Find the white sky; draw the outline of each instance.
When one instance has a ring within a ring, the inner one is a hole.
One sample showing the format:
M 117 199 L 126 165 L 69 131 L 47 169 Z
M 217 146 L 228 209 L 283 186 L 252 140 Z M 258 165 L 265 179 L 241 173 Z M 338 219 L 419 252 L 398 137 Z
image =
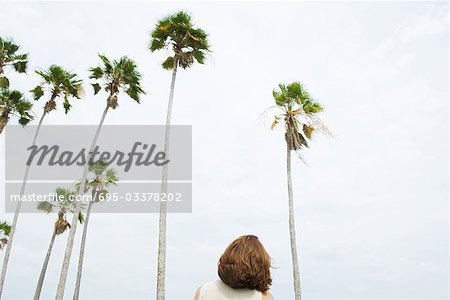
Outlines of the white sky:
M 168 239 L 167 300 L 189 300 L 198 286 L 216 278 L 216 261 L 228 243 L 237 236 L 250 233 L 258 235 L 273 258 L 273 293 L 277 299 L 293 299 L 288 231 L 285 174 L 285 154 L 281 130 L 270 132 L 269 121 L 258 117 L 272 103 L 271 90 L 279 83 L 301 80 L 326 108 L 322 118 L 335 134 L 334 139 L 318 138 L 303 155 L 310 167 L 294 159 L 294 183 L 304 299 L 331 300 L 438 300 L 447 299 L 448 272 L 448 5 L 444 3 L 329 3 L 222 2 L 168 3 L 2 3 L 0 7 L 0 36 L 12 36 L 30 55 L 32 69 L 59 64 L 87 78 L 87 68 L 98 64 L 97 51 L 113 58 L 126 54 L 138 62 L 148 94 L 140 106 L 122 96 L 119 109 L 108 114 L 106 124 L 163 124 L 166 110 L 170 73 L 159 68 L 165 53 L 153 54 L 146 50 L 150 32 L 157 19 L 180 8 L 190 10 L 197 24 L 209 32 L 213 52 L 207 65 L 180 72 L 176 87 L 173 124 L 193 124 L 193 159 L 194 213 L 169 216 Z M 108 215 L 95 214 L 91 220 L 81 298 L 86 299 L 153 299 L 155 294 L 158 214 Z M 32 296 L 51 233 L 54 216 L 22 214 L 20 218 L 3 299 L 28 299 Z M 94 96 L 86 85 L 87 97 L 75 103 L 68 118 L 60 110 L 47 118 L 47 124 L 98 124 L 105 100 Z M 67 235 L 57 240 L 45 283 L 42 300 L 54 297 Z M 29 91 L 37 82 L 37 76 L 30 71 L 30 76 L 11 76 L 14 87 Z M 65 295 L 72 297 L 76 259 L 73 259 Z M 5 215 L 2 207 L 0 219 L 12 220 L 12 214 Z

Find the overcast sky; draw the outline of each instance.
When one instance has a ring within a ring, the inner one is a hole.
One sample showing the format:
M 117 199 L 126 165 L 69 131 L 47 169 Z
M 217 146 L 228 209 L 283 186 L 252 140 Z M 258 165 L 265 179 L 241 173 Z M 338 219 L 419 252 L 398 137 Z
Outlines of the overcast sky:
M 325 108 L 322 118 L 335 135 L 333 139 L 318 136 L 303 156 L 309 166 L 296 159 L 292 162 L 303 293 L 305 299 L 328 300 L 447 300 L 448 272 L 448 5 L 444 3 L 331 3 L 225 2 L 142 3 L 0 3 L 0 35 L 13 37 L 30 55 L 30 70 L 57 63 L 86 77 L 88 68 L 98 63 L 97 52 L 114 58 L 126 54 L 138 62 L 148 94 L 140 105 L 122 96 L 119 109 L 108 114 L 106 124 L 164 124 L 171 73 L 159 67 L 166 53 L 151 54 L 147 49 L 149 34 L 157 19 L 182 8 L 192 12 L 195 22 L 209 33 L 213 51 L 206 65 L 179 72 L 172 119 L 174 124 L 193 124 L 193 214 L 170 214 L 168 224 L 167 300 L 189 300 L 199 285 L 216 279 L 216 261 L 228 243 L 238 236 L 251 233 L 259 236 L 274 260 L 272 293 L 276 299 L 293 299 L 287 214 L 287 200 L 283 132 L 269 129 L 270 117 L 259 117 L 273 102 L 271 91 L 280 82 L 302 81 Z M 94 214 L 91 219 L 81 295 L 81 299 L 153 299 L 155 294 L 158 226 L 158 214 Z M 32 296 L 51 233 L 55 216 L 23 214 L 20 218 L 5 287 L 4 299 L 28 299 Z M 67 118 L 60 110 L 46 118 L 46 124 L 97 124 L 106 101 L 87 88 L 86 98 L 76 102 Z M 57 239 L 41 299 L 52 299 L 55 293 L 67 234 Z M 11 82 L 18 89 L 29 90 L 39 81 L 31 70 L 28 75 L 11 76 Z M 76 259 L 73 258 L 66 290 L 67 299 L 72 297 Z M 4 140 L 1 136 L 1 163 L 4 167 Z M 5 215 L 2 204 L 0 219 L 12 220 L 12 214 Z M 78 230 L 75 258 L 82 230 Z M 34 106 L 37 113 L 43 103 Z

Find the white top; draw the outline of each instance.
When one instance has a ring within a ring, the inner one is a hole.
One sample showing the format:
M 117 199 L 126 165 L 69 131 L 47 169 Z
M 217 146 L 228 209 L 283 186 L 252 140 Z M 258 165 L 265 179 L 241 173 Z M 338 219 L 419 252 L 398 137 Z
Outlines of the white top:
M 220 280 L 218 280 L 213 282 L 207 283 L 202 286 L 200 290 L 200 300 L 262 300 L 262 293 L 256 290 L 242 289 L 234 289 L 225 284 Z

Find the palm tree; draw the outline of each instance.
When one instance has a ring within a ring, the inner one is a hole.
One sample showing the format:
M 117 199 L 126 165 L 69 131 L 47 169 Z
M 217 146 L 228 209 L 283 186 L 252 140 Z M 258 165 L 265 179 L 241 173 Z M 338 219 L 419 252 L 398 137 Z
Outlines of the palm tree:
M 175 85 L 178 65 L 184 69 L 191 67 L 196 60 L 199 64 L 203 64 L 210 47 L 207 39 L 207 35 L 202 29 L 195 27 L 189 14 L 182 11 L 180 11 L 158 21 L 155 28 L 151 34 L 151 40 L 149 48 L 152 53 L 157 50 L 166 49 L 173 52 L 169 55 L 162 64 L 163 69 L 172 70 L 172 76 L 166 120 L 165 139 L 164 151 L 167 157 L 169 156 L 169 141 L 171 118 Z M 158 258 L 157 285 L 157 300 L 161 300 L 165 299 L 166 237 L 167 215 L 167 209 L 166 202 L 160 202 L 159 235 Z M 161 189 L 163 193 L 167 193 L 168 165 L 164 164 L 162 174 L 162 184 Z
M 40 85 L 36 86 L 32 91 L 35 100 L 39 100 L 44 94 L 49 93 L 49 99 L 45 104 L 43 108 L 43 112 L 36 129 L 34 135 L 32 142 L 33 147 L 36 143 L 37 138 L 44 119 L 47 114 L 56 109 L 56 100 L 62 96 L 64 100 L 64 106 L 66 115 L 69 111 L 71 106 L 69 102 L 70 97 L 80 99 L 82 91 L 82 81 L 77 78 L 77 75 L 66 71 L 59 66 L 51 65 L 47 71 L 36 71 L 36 73 L 42 77 L 43 81 Z M 19 201 L 16 206 L 8 244 L 7 244 L 0 277 L 0 299 L 2 294 L 5 279 L 12 245 L 14 236 L 21 207 L 21 202 Z M 25 172 L 20 192 L 21 197 L 24 193 L 25 189 L 30 167 L 30 165 L 26 165 Z
M 308 146 L 308 142 L 311 138 L 313 133 L 319 130 L 326 131 L 326 129 L 316 114 L 323 110 L 322 106 L 310 96 L 302 84 L 298 82 L 295 82 L 287 85 L 279 84 L 279 90 L 273 90 L 273 96 L 277 107 L 281 109 L 281 113 L 277 114 L 272 125 L 272 130 L 278 123 L 283 123 L 285 130 L 285 137 L 287 153 L 287 177 L 288 193 L 289 215 L 289 223 L 290 241 L 293 267 L 294 287 L 295 299 L 300 300 L 301 296 L 300 275 L 296 240 L 294 210 L 294 204 L 291 173 L 291 151 L 299 151 Z
M 123 91 L 132 99 L 140 104 L 140 96 L 145 93 L 141 86 L 141 75 L 137 69 L 136 63 L 132 60 L 125 56 L 121 57 L 120 59 L 111 61 L 103 55 L 99 55 L 103 65 L 89 69 L 91 73 L 90 78 L 98 81 L 92 84 L 95 95 L 103 88 L 108 94 L 105 108 L 90 147 L 89 153 L 92 152 L 95 146 L 108 111 L 110 108 L 115 109 L 118 107 L 118 96 L 119 92 Z M 76 222 L 72 222 L 73 226 L 71 227 L 67 243 L 60 277 L 56 296 L 56 300 L 62 300 L 63 298 L 70 260 L 76 231 L 77 227 Z M 79 192 L 85 191 L 85 186 L 88 170 L 88 162 L 84 167 Z M 74 221 L 76 221 L 78 212 L 76 211 L 73 216 Z M 87 160 L 90 161 L 91 157 Z
M 8 242 L 8 237 L 10 233 L 11 229 L 11 226 L 5 221 L 0 221 L 0 249 L 1 251 Z
M 15 90 L 11 90 L 4 88 L 6 89 L 0 89 L 0 134 L 2 133 L 5 127 L 12 116 L 18 117 L 18 123 L 23 126 L 27 125 L 34 118 L 31 114 L 32 103 L 26 100 L 21 92 Z
M 55 222 L 51 237 L 50 242 L 44 261 L 38 281 L 33 299 L 36 300 L 40 299 L 40 296 L 42 289 L 48 265 L 56 236 L 61 235 L 65 232 L 71 227 L 70 223 L 66 220 L 66 216 L 67 212 L 73 213 L 75 209 L 75 204 L 74 200 L 69 198 L 75 194 L 67 189 L 61 188 L 57 188 L 55 192 L 55 198 L 51 201 L 43 201 L 38 204 L 38 210 L 42 211 L 48 214 L 53 212 L 56 208 L 58 211 L 58 216 Z M 83 223 L 85 217 L 81 214 L 79 214 L 78 222 Z
M 91 194 L 92 200 L 88 203 L 83 230 L 78 263 L 78 267 L 74 295 L 73 300 L 78 299 L 79 297 L 84 258 L 86 243 L 87 233 L 91 211 L 93 204 L 98 202 L 104 200 L 108 193 L 107 188 L 112 185 L 116 185 L 118 181 L 117 173 L 113 168 L 108 169 L 108 164 L 102 161 L 98 161 L 89 165 L 89 172 L 93 173 L 94 177 L 86 181 L 85 193 L 91 188 Z
M 28 54 L 19 54 L 17 53 L 20 47 L 20 46 L 14 43 L 11 39 L 7 39 L 0 37 L 0 88 L 9 88 L 9 82 L 8 78 L 4 75 L 4 71 L 6 67 L 12 67 L 16 72 L 21 73 L 25 73 L 27 68 L 28 60 L 27 62 Z

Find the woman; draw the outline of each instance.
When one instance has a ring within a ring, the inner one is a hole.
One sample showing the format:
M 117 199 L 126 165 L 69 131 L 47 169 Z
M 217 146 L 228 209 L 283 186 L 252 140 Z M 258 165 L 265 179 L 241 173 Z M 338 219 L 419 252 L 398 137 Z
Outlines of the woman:
M 246 235 L 238 238 L 229 245 L 221 257 L 218 264 L 218 273 L 220 280 L 208 283 L 199 288 L 193 300 L 274 300 L 268 289 L 272 283 L 270 272 L 271 264 L 271 259 L 256 236 L 250 235 Z

